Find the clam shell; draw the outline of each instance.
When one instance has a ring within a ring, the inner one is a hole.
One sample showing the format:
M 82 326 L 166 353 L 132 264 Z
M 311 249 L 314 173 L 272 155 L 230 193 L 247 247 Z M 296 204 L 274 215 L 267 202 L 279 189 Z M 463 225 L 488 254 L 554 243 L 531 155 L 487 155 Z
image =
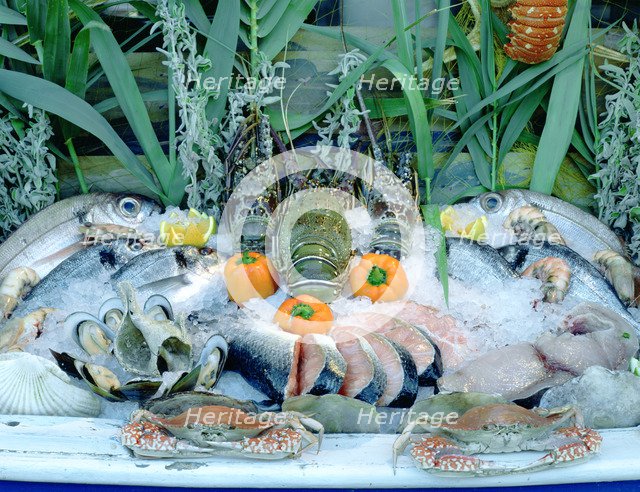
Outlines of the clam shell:
M 14 415 L 36 415 L 59 416 L 94 417 L 100 413 L 100 402 L 96 396 L 71 384 L 68 376 L 53 363 L 41 357 L 22 352 L 0 355 L 0 413 Z

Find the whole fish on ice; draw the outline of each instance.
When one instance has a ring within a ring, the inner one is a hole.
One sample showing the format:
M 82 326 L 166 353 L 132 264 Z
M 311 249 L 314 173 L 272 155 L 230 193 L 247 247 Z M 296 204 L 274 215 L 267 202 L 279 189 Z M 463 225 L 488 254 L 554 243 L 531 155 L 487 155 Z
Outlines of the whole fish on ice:
M 515 270 L 522 272 L 537 261 L 550 257 L 563 259 L 569 266 L 571 275 L 567 297 L 577 299 L 584 302 L 597 302 L 617 313 L 634 326 L 638 325 L 618 296 L 614 288 L 601 273 L 598 269 L 567 246 L 545 243 L 541 245 L 528 244 L 522 245 L 511 245 L 500 248 L 499 252 Z
M 41 279 L 68 257 L 82 248 L 81 242 L 83 238 L 80 228 L 86 224 L 108 224 L 132 228 L 136 228 L 152 215 L 161 213 L 161 208 L 153 201 L 140 195 L 123 195 L 108 193 L 93 193 L 73 197 L 57 202 L 34 215 L 11 235 L 4 243 L 0 244 L 0 280 L 11 270 L 20 267 L 31 267 Z
M 475 198 L 468 203 L 454 206 L 458 210 L 471 212 L 474 216 L 479 217 L 485 215 L 488 221 L 487 236 L 488 244 L 497 248 L 514 242 L 512 237 L 508 234 L 503 225 L 511 213 L 524 206 L 533 206 L 538 208 L 546 218 L 558 231 L 568 246 L 589 261 L 593 261 L 594 256 L 598 251 L 611 250 L 626 256 L 626 252 L 623 244 L 616 234 L 606 225 L 590 214 L 573 205 L 551 196 L 526 190 L 508 190 L 499 192 L 489 192 Z

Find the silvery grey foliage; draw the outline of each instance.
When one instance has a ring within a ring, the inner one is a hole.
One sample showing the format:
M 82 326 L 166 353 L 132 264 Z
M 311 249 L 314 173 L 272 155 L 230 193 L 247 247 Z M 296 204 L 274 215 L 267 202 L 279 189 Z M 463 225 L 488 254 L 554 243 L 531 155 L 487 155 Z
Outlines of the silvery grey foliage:
M 219 217 L 219 201 L 223 188 L 224 167 L 215 150 L 221 145 L 218 135 L 212 131 L 212 122 L 208 120 L 206 113 L 207 104 L 211 95 L 203 85 L 198 83 L 203 73 L 211 67 L 211 61 L 198 53 L 195 33 L 190 26 L 185 15 L 184 3 L 159 0 L 156 13 L 160 20 L 152 29 L 162 29 L 164 39 L 163 49 L 159 49 L 168 59 L 163 63 L 172 70 L 171 82 L 179 111 L 180 123 L 177 131 L 180 142 L 178 146 L 178 157 L 182 163 L 184 176 L 190 180 L 186 188 L 189 206 Z
M 354 102 L 355 96 L 355 88 L 350 88 L 330 110 L 322 121 L 322 126 L 313 121 L 313 124 L 318 133 L 320 145 L 332 146 L 334 142 L 334 136 L 337 132 L 337 143 L 339 147 L 350 148 L 356 139 L 354 135 L 359 127 L 363 113 L 357 109 Z M 338 67 L 327 75 L 337 75 L 340 82 L 367 59 L 357 48 L 347 53 L 339 55 Z M 332 89 L 336 88 L 336 84 L 327 84 Z M 332 91 L 327 91 L 327 95 L 331 95 Z
M 229 152 L 238 131 L 244 123 L 246 111 L 250 108 L 254 108 L 259 112 L 260 122 L 264 121 L 265 116 L 261 110 L 266 106 L 279 102 L 281 98 L 277 93 L 276 83 L 277 77 L 281 76 L 278 72 L 290 67 L 288 63 L 282 62 L 273 63 L 260 54 L 261 60 L 257 68 L 257 79 L 250 78 L 240 87 L 233 88 L 228 94 L 228 110 L 227 117 L 223 120 L 220 132 L 222 137 L 224 151 Z M 270 134 L 266 139 L 265 145 L 271 145 L 266 140 L 271 140 Z
M 0 241 L 4 240 L 9 234 L 33 214 L 53 203 L 56 196 L 56 160 L 47 147 L 47 142 L 53 134 L 49 120 L 44 111 L 30 107 L 28 124 L 19 135 L 12 123 L 12 117 L 7 114 L 0 116 Z
M 612 85 L 617 88 L 617 92 L 605 97 L 606 110 L 599 124 L 599 139 L 597 143 L 597 162 L 600 170 L 594 175 L 598 180 L 598 190 L 596 197 L 599 207 L 600 219 L 614 228 L 626 231 L 629 236 L 629 246 L 635 262 L 640 259 L 640 41 L 637 24 L 631 29 L 624 24 L 625 35 L 620 42 L 619 50 L 630 58 L 629 67 L 623 68 L 608 64 L 601 67 Z

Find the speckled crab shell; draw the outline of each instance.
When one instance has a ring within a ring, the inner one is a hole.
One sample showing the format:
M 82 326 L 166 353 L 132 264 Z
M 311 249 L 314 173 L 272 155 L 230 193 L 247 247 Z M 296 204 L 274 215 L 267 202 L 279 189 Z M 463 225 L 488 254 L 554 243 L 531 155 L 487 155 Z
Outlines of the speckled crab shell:
M 514 404 L 491 404 L 472 408 L 465 413 L 453 423 L 443 423 L 435 429 L 430 429 L 431 433 L 450 436 L 462 442 L 469 440 L 477 440 L 483 433 L 494 437 L 501 429 L 510 430 L 516 433 L 525 434 L 530 438 L 549 433 L 564 425 L 570 419 L 574 417 L 575 413 L 573 409 L 569 407 L 547 411 L 540 411 L 529 410 Z M 547 416 L 543 412 L 548 412 Z
M 170 418 L 161 418 L 147 411 L 141 411 L 136 415 L 135 420 L 150 422 L 167 431 L 172 435 L 180 439 L 185 439 L 200 445 L 205 445 L 209 442 L 233 441 L 248 438 L 256 437 L 267 430 L 272 428 L 275 424 L 271 419 L 262 417 L 258 414 L 248 414 L 239 409 L 222 406 L 205 406 L 203 407 L 191 408 L 177 416 Z
M 512 33 L 508 36 L 510 41 L 504 47 L 505 53 L 512 59 L 528 64 L 536 64 L 550 59 L 557 50 L 565 22 L 567 11 L 567 0 L 518 0 L 509 10 L 513 19 L 509 23 Z

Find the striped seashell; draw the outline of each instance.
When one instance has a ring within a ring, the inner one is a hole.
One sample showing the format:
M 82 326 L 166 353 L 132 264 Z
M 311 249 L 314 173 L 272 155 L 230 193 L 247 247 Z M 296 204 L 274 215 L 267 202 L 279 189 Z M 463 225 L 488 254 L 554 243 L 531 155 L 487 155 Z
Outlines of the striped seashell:
M 51 361 L 38 356 L 23 352 L 13 352 L 0 355 L 0 414 L 17 415 L 36 415 L 86 417 L 96 417 L 100 412 L 100 403 L 97 397 L 90 393 L 71 384 L 70 378 Z

